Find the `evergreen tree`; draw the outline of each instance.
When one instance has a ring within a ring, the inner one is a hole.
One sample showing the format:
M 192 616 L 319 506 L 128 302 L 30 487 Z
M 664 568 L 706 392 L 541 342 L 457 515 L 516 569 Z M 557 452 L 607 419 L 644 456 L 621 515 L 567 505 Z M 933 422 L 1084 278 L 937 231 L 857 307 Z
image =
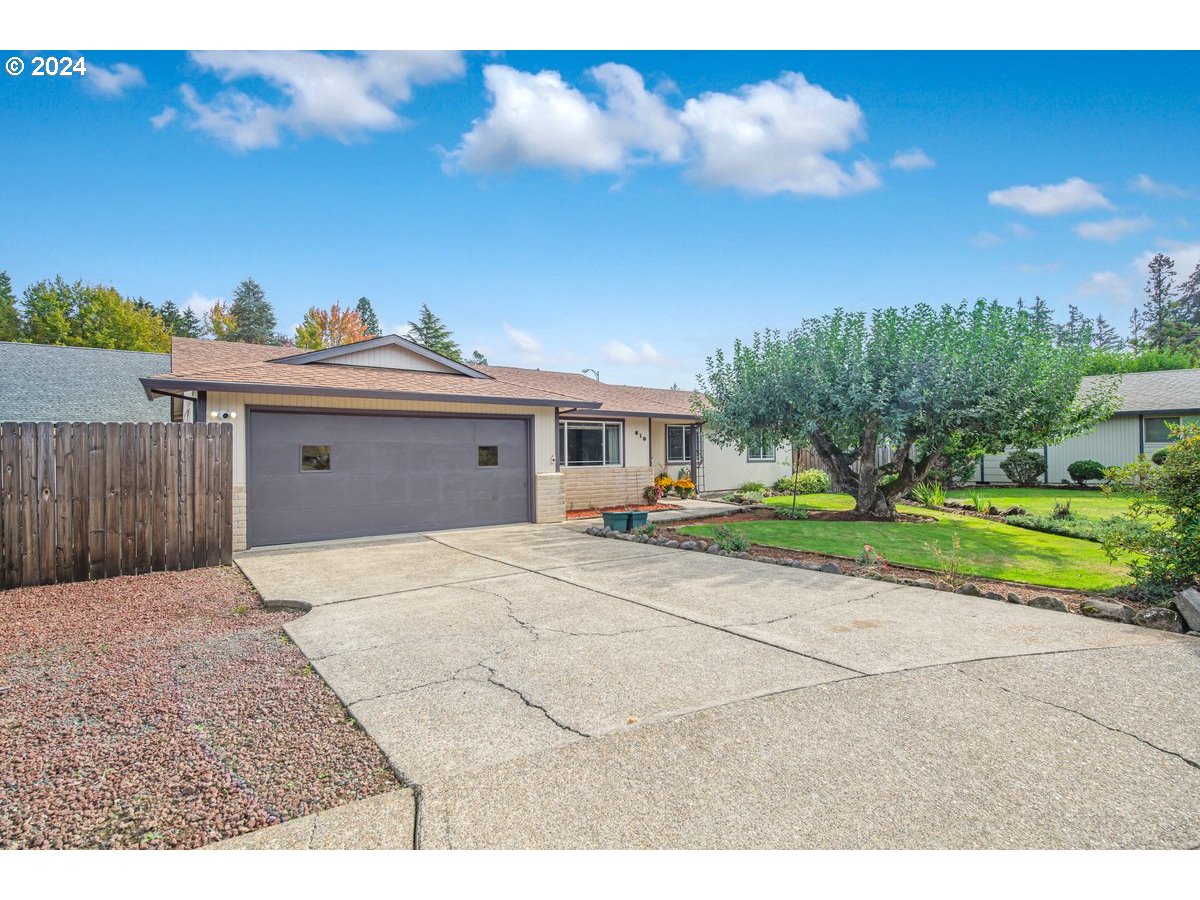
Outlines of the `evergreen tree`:
M 475 365 L 488 365 L 488 359 L 478 350 L 473 350 L 470 362 Z
M 1181 286 L 1179 290 L 1179 296 L 1180 316 L 1187 328 L 1186 341 L 1195 349 L 1200 349 L 1200 262 L 1198 262 L 1192 273 Z
M 1113 326 L 1102 315 L 1098 315 L 1095 324 L 1092 340 L 1092 344 L 1095 349 L 1103 351 L 1118 351 L 1123 348 L 1124 342 Z
M 1128 340 L 1129 347 L 1136 352 L 1142 344 L 1143 323 L 1140 311 L 1134 307 L 1130 317 L 1130 336 Z
M 264 344 L 280 343 L 275 331 L 277 322 L 275 314 L 260 285 L 252 278 L 247 278 L 237 286 L 233 293 L 229 307 L 229 314 L 233 317 L 234 325 L 229 337 L 223 339 L 249 343 Z
M 1073 304 L 1068 304 L 1068 320 L 1065 326 L 1066 335 L 1072 339 L 1080 339 L 1087 335 L 1089 342 L 1094 340 L 1095 325 L 1091 319 L 1083 315 L 1079 308 Z
M 1145 330 L 1145 343 L 1156 349 L 1165 349 L 1174 343 L 1178 332 L 1179 301 L 1174 279 L 1176 275 L 1173 259 L 1160 252 L 1155 254 L 1148 264 L 1148 278 L 1144 288 L 1147 298 L 1143 306 L 1143 319 Z
M 168 332 L 174 336 L 193 338 L 201 337 L 203 330 L 200 320 L 190 308 L 186 307 L 181 310 L 176 304 L 169 300 L 157 309 L 157 313 L 162 320 Z
M 0 271 L 0 341 L 21 341 L 21 323 L 16 298 L 13 292 L 10 277 L 6 271 Z
M 452 333 L 426 303 L 422 303 L 420 315 L 417 322 L 409 321 L 408 339 L 436 353 L 456 361 L 462 362 L 461 349 L 452 338 Z
M 378 337 L 382 335 L 381 327 L 370 300 L 364 296 L 359 299 L 355 308 L 366 334 L 372 337 Z

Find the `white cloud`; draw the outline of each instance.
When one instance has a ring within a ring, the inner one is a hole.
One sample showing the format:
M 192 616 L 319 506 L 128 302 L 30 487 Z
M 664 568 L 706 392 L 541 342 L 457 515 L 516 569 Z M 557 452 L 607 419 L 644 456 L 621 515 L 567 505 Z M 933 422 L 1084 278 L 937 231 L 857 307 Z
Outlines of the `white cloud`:
M 113 98 L 119 97 L 131 88 L 146 86 L 146 80 L 142 71 L 137 67 L 123 62 L 119 62 L 110 67 L 89 63 L 86 68 L 86 73 L 83 77 L 83 83 L 91 91 L 101 96 Z
M 1114 243 L 1125 237 L 1138 233 L 1152 227 L 1153 221 L 1148 217 L 1143 216 L 1136 218 L 1115 218 L 1103 221 L 1085 222 L 1077 224 L 1074 228 L 1077 235 L 1082 239 Z
M 174 107 L 169 105 L 164 107 L 161 112 L 150 119 L 151 124 L 156 130 L 160 130 L 166 127 L 174 121 L 178 115 L 178 110 Z
M 686 102 L 680 118 L 696 145 L 698 157 L 689 174 L 705 185 L 735 187 L 752 193 L 769 194 L 782 192 L 833 197 L 874 189 L 881 183 L 874 166 L 866 160 L 855 161 L 848 169 L 827 154 L 847 151 L 865 135 L 865 116 L 853 99 L 840 99 L 796 73 L 784 72 L 779 79 L 741 87 L 734 93 L 707 93 Z
M 1146 250 L 1134 260 L 1134 265 L 1144 277 L 1148 263 L 1156 252 L 1162 252 L 1171 257 L 1175 263 L 1175 269 L 1181 280 L 1188 277 L 1200 263 L 1200 243 L 1188 243 L 1172 240 L 1161 240 L 1159 250 Z
M 365 52 L 350 56 L 306 51 L 207 51 L 192 53 L 192 58 L 200 67 L 212 71 L 228 85 L 243 79 L 262 79 L 283 96 L 283 101 L 262 99 L 230 86 L 210 100 L 203 100 L 191 85 L 181 86 L 182 99 L 190 114 L 187 126 L 209 134 L 241 151 L 278 146 L 287 132 L 305 138 L 318 133 L 347 143 L 368 133 L 396 129 L 406 122 L 393 108 L 411 99 L 413 86 L 457 78 L 465 72 L 462 56 L 456 52 Z
M 863 159 L 845 167 L 828 154 L 847 151 L 866 133 L 863 112 L 852 99 L 839 99 L 795 73 L 784 73 L 779 79 L 741 87 L 735 93 L 708 93 L 687 100 L 681 110 L 668 105 L 661 92 L 647 91 L 642 75 L 628 66 L 610 63 L 587 70 L 587 77 L 599 87 L 601 97 L 590 97 L 555 71 L 523 72 L 504 65 L 489 65 L 483 70 L 491 104 L 485 116 L 475 120 L 457 148 L 447 154 L 445 169 L 485 172 L 531 167 L 620 174 L 636 162 L 687 163 L 689 176 L 703 184 L 765 194 L 781 192 L 838 196 L 878 187 L 880 180 L 873 164 Z
M 1133 290 L 1128 280 L 1113 272 L 1106 271 L 1093 273 L 1083 282 L 1078 286 L 1076 292 L 1080 297 L 1095 298 L 1125 303 L 1133 299 Z
M 541 351 L 542 345 L 540 341 L 530 333 L 516 328 L 506 323 L 502 323 L 502 328 L 509 340 L 516 349 L 526 354 L 535 354 Z
M 911 171 L 932 168 L 936 165 L 935 160 L 926 154 L 922 149 L 914 147 L 906 151 L 897 152 L 890 161 L 889 166 L 904 171 Z
M 183 308 L 190 309 L 196 316 L 201 318 L 210 311 L 213 305 L 218 302 L 223 302 L 222 298 L 216 297 L 208 297 L 203 295 L 197 291 L 193 291 L 186 301 L 179 305 Z
M 1180 198 L 1189 196 L 1189 192 L 1174 184 L 1156 181 L 1146 174 L 1142 173 L 1131 180 L 1129 185 L 1131 189 L 1143 193 L 1163 197 L 1171 197 Z
M 588 70 L 588 75 L 604 92 L 604 105 L 591 100 L 554 71 L 524 72 L 500 64 L 484 67 L 485 84 L 493 102 L 486 115 L 475 121 L 457 149 L 448 154 L 447 167 L 479 172 L 515 169 L 524 166 L 592 172 L 619 172 L 640 156 L 671 162 L 679 160 L 686 133 L 661 97 L 646 90 L 642 76 L 630 67 L 609 63 Z
M 665 365 L 669 362 L 662 354 L 647 341 L 641 341 L 637 349 L 617 340 L 612 340 L 603 346 L 604 358 L 611 362 L 624 365 L 649 364 Z
M 989 204 L 1013 208 L 1034 216 L 1049 216 L 1095 208 L 1111 208 L 1112 205 L 1096 185 L 1076 176 L 1057 184 L 1045 184 L 1040 186 L 1022 185 L 989 192 L 988 197 Z
M 993 232 L 985 231 L 980 232 L 971 239 L 971 244 L 979 248 L 989 248 L 1001 245 L 1004 241 L 1002 237 Z

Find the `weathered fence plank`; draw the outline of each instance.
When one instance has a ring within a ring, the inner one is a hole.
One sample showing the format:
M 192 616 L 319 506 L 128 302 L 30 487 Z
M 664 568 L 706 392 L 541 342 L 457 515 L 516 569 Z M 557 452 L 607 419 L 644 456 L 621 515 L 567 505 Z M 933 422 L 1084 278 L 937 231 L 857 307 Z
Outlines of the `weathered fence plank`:
M 0 588 L 230 563 L 232 556 L 232 430 L 228 425 L 144 423 L 0 423 Z

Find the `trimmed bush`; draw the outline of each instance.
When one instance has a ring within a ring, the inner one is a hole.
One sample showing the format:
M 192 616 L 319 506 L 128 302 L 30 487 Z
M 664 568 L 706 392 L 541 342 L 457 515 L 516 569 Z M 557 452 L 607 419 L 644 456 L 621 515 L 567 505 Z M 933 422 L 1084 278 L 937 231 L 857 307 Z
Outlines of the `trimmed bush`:
M 1169 448 L 1164 447 L 1156 451 L 1150 458 L 1153 464 L 1161 466 L 1166 459 L 1168 450 Z
M 1105 476 L 1105 467 L 1095 460 L 1078 460 L 1068 465 L 1068 474 L 1077 484 L 1082 485 L 1089 481 L 1103 480 Z
M 803 494 L 828 492 L 831 485 L 830 476 L 825 472 L 818 469 L 799 470 L 794 476 L 785 476 L 776 481 L 773 487 L 776 492 L 782 494 L 799 493 Z
M 1016 450 L 1011 453 L 1001 462 L 1000 467 L 1008 479 L 1019 486 L 1032 486 L 1045 474 L 1046 468 L 1044 455 L 1026 450 Z

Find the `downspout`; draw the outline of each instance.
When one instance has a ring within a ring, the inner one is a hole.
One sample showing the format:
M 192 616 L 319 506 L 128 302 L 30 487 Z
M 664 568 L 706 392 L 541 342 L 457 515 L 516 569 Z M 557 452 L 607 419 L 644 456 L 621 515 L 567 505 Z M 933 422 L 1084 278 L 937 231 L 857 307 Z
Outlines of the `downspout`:
M 1139 457 L 1144 456 L 1145 450 L 1144 443 L 1144 414 L 1139 414 L 1138 419 L 1139 432 L 1138 436 L 1139 450 Z
M 1050 483 L 1049 474 L 1048 445 L 1044 445 L 1043 449 L 1044 473 L 1044 482 L 1047 486 Z
M 698 442 L 699 436 L 697 424 L 693 424 L 689 427 L 691 432 L 692 442 L 690 461 L 690 475 L 694 486 L 698 486 L 698 469 L 697 460 Z M 698 487 L 696 487 L 696 494 L 698 498 Z
M 554 436 L 553 440 L 555 465 L 555 472 L 559 474 L 561 467 L 561 454 L 563 447 L 560 428 L 560 408 L 556 406 L 554 413 Z

